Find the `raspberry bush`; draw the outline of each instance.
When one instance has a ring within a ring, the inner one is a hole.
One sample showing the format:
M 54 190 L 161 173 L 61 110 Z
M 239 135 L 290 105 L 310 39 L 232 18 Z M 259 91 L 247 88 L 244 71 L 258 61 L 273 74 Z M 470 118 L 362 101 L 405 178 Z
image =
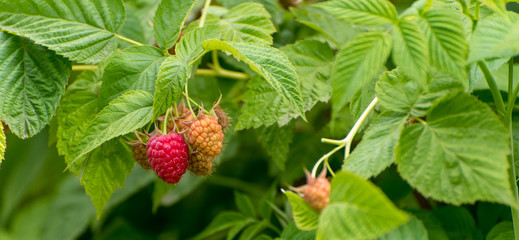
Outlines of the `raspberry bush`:
M 519 239 L 519 191 L 517 187 L 518 143 L 517 95 L 519 91 L 517 59 L 519 52 L 519 2 L 515 0 L 197 0 L 0 0 L 0 239 L 428 239 Z

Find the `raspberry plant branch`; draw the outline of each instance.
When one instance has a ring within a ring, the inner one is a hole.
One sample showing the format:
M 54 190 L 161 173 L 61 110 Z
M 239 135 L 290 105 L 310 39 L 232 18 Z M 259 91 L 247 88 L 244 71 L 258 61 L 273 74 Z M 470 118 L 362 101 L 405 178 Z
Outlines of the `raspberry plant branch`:
M 514 138 L 513 134 L 512 121 L 512 116 L 513 108 L 515 104 L 515 100 L 519 89 L 519 83 L 512 92 L 513 84 L 513 68 L 514 62 L 512 56 L 508 63 L 508 104 L 504 120 L 505 125 L 508 129 L 510 134 L 510 143 L 511 153 L 509 156 L 509 160 L 511 168 L 511 176 L 510 183 L 512 184 L 512 188 L 514 192 L 515 201 L 519 203 L 519 190 L 517 186 L 517 173 L 516 168 Z M 513 222 L 514 234 L 515 239 L 518 240 L 519 238 L 519 210 L 512 207 L 511 209 Z
M 141 43 L 131 39 L 124 37 L 120 35 L 117 35 L 117 39 L 118 38 L 129 43 L 140 46 L 143 45 L 145 45 Z
M 327 161 L 330 156 L 337 151 L 344 147 L 345 149 L 344 159 L 346 159 L 349 155 L 353 139 L 363 123 L 369 114 L 374 108 L 378 102 L 378 98 L 376 96 L 364 111 L 345 138 L 341 140 L 336 140 L 324 138 L 321 139 L 321 142 L 330 144 L 339 145 L 339 146 L 331 150 L 331 151 L 324 155 L 317 161 L 312 170 L 312 177 L 316 177 L 318 167 L 324 160 L 326 165 L 332 174 L 333 176 L 333 172 Z
M 98 69 L 98 66 L 96 65 L 73 65 L 72 67 L 72 71 L 80 71 L 89 70 L 94 71 Z
M 209 6 L 210 6 L 211 0 L 206 0 L 206 1 L 202 10 L 202 14 L 201 15 L 199 27 L 203 27 L 205 23 L 206 18 Z
M 205 76 L 210 76 L 221 77 L 239 80 L 245 80 L 249 79 L 249 75 L 245 74 L 246 73 L 232 71 L 221 68 L 219 69 L 216 68 L 212 69 L 197 69 L 196 74 L 196 75 Z
M 488 68 L 488 67 L 484 61 L 478 61 L 478 65 L 481 70 L 483 73 L 491 92 L 493 98 L 497 108 L 498 115 L 500 116 L 504 116 L 506 111 L 503 99 L 499 89 L 498 88 L 495 79 Z
M 238 80 L 246 80 L 250 78 L 248 74 L 240 72 L 232 71 L 218 67 L 220 68 L 208 69 L 197 69 L 194 75 L 205 76 L 224 77 L 226 78 Z M 72 71 L 94 71 L 98 69 L 98 65 L 73 65 L 72 67 Z

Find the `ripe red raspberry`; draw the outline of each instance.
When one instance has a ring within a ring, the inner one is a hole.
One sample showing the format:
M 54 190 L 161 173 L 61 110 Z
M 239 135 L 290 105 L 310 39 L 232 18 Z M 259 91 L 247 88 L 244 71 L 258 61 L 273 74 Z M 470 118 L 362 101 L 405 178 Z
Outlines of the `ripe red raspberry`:
M 221 127 L 216 118 L 208 115 L 202 115 L 191 125 L 187 133 L 190 145 L 200 152 L 208 156 L 213 157 L 217 156 L 220 152 L 223 145 L 223 139 L 224 135 Z
M 189 148 L 184 139 L 183 134 L 173 133 L 168 135 L 156 136 L 152 136 L 147 143 L 147 155 L 150 163 L 153 169 L 162 180 L 168 183 L 177 183 L 185 172 L 188 164 L 189 152 Z
M 295 190 L 303 195 L 303 199 L 313 208 L 318 211 L 322 211 L 329 203 L 330 183 L 326 177 L 326 169 L 323 170 L 316 179 L 307 171 L 305 171 L 307 179 L 307 184 L 303 186 L 293 189 Z
M 140 142 L 137 142 L 132 144 L 132 150 L 133 156 L 136 162 L 143 168 L 149 170 L 147 169 L 152 169 L 150 162 L 148 160 L 147 153 L 147 149 L 145 144 Z
M 189 170 L 197 175 L 201 176 L 211 174 L 212 170 L 212 158 L 203 154 L 199 152 L 196 153 L 191 155 L 190 159 L 189 160 L 188 170 Z

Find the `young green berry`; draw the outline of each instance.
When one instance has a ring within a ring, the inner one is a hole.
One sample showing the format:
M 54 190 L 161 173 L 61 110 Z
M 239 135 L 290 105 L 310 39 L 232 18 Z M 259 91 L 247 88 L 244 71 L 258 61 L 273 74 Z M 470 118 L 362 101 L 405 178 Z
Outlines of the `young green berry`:
M 193 154 L 192 154 L 189 160 L 188 169 L 189 170 L 199 176 L 204 176 L 212 173 L 212 158 L 209 156 L 203 154 L 203 153 L 198 152 Z
M 146 170 L 152 169 L 152 167 L 149 161 L 148 161 L 146 144 L 140 142 L 136 142 L 132 144 L 132 150 L 133 156 L 135 160 L 143 169 L 148 169 Z

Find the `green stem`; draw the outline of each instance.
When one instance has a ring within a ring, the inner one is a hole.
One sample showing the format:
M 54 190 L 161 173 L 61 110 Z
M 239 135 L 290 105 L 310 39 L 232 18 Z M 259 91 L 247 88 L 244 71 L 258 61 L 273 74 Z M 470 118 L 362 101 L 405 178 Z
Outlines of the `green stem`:
M 321 142 L 334 144 L 335 145 L 340 145 L 321 157 L 316 163 L 312 169 L 312 177 L 316 177 L 318 167 L 323 161 L 327 161 L 328 158 L 333 154 L 344 147 L 345 147 L 345 152 L 344 161 L 348 157 L 351 147 L 352 142 L 354 137 L 369 114 L 374 108 L 378 102 L 378 98 L 376 96 L 362 114 L 356 122 L 346 137 L 341 140 L 336 140 L 324 138 L 321 139 Z M 330 170 L 332 173 L 331 169 Z
M 513 73 L 514 61 L 512 57 L 509 61 L 509 65 L 508 86 L 508 103 L 505 116 L 504 119 L 505 126 L 508 126 L 512 121 L 512 117 L 513 109 L 515 105 L 515 101 L 518 93 L 519 93 L 519 83 L 515 85 L 517 86 L 515 88 L 512 92 L 513 82 Z
M 508 88 L 508 103 L 507 110 L 505 115 L 504 122 L 509 130 L 510 136 L 510 141 L 511 153 L 509 157 L 509 161 L 511 168 L 511 177 L 510 182 L 512 186 L 516 203 L 519 203 L 519 191 L 516 180 L 517 179 L 517 175 L 515 157 L 515 151 L 513 131 L 512 124 L 512 116 L 513 108 L 515 104 L 515 100 L 519 89 L 519 83 L 516 87 L 514 91 L 512 91 L 513 83 L 513 72 L 514 62 L 512 57 L 509 61 Z M 516 240 L 519 240 L 519 210 L 512 207 L 511 210 L 514 229 L 514 235 Z
M 98 66 L 96 65 L 72 65 L 72 71 L 82 71 L 87 70 L 94 71 L 98 69 Z
M 218 69 L 220 70 L 214 69 L 197 69 L 196 74 L 196 75 L 205 76 L 211 76 L 222 77 L 239 80 L 245 80 L 249 79 L 249 75 L 241 72 L 237 72 L 224 69 Z
M 493 76 L 484 61 L 480 61 L 479 60 L 478 65 L 483 73 L 483 75 L 484 75 L 491 92 L 498 111 L 498 115 L 503 116 L 504 116 L 506 111 L 505 108 L 504 102 L 499 89 L 498 90 L 497 84 Z
M 202 10 L 202 15 L 201 15 L 199 27 L 203 27 L 205 22 L 209 6 L 210 6 L 211 0 L 206 0 L 205 4 Z
M 118 38 L 124 41 L 128 42 L 132 44 L 140 46 L 143 45 L 145 45 L 141 43 L 131 39 L 118 35 L 117 34 L 117 38 Z
M 192 115 L 192 116 L 196 116 L 191 106 L 191 104 L 189 100 L 188 87 L 189 77 L 186 81 L 185 85 L 185 89 L 184 94 L 187 100 L 187 104 L 190 111 Z

